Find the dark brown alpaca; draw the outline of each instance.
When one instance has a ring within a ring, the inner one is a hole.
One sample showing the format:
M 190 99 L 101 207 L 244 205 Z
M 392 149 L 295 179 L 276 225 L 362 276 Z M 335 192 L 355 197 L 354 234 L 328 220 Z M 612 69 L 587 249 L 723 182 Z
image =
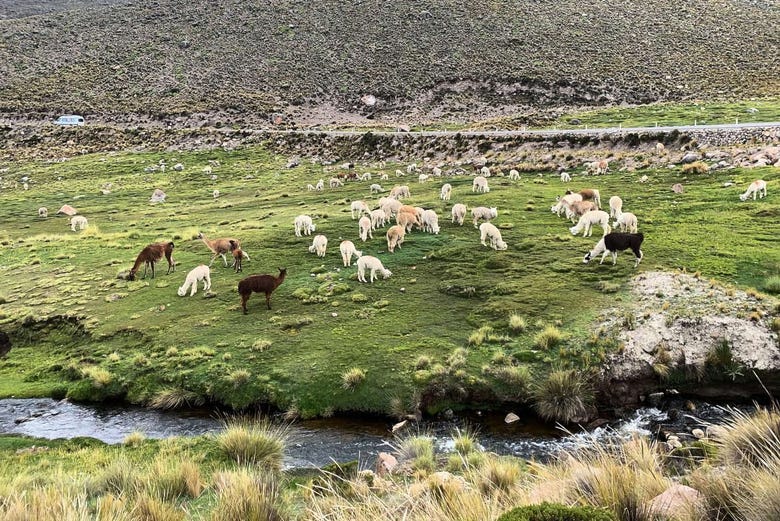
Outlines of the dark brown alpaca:
M 265 293 L 266 299 L 267 309 L 271 310 L 270 300 L 270 296 L 277 287 L 283 283 L 286 275 L 286 269 L 279 268 L 279 276 L 275 277 L 267 274 L 250 276 L 240 281 L 238 285 L 238 291 L 241 297 L 241 304 L 244 314 L 248 314 L 246 303 L 253 292 L 261 293 Z
M 139 254 L 134 265 L 131 269 L 128 276 L 128 280 L 135 280 L 136 274 L 142 263 L 144 264 L 144 273 L 142 278 L 146 278 L 147 267 L 151 267 L 151 277 L 154 278 L 155 274 L 155 263 L 159 261 L 164 255 L 168 263 L 168 269 L 166 275 L 175 271 L 175 265 L 172 258 L 172 254 L 174 247 L 174 242 L 161 242 L 147 245 Z

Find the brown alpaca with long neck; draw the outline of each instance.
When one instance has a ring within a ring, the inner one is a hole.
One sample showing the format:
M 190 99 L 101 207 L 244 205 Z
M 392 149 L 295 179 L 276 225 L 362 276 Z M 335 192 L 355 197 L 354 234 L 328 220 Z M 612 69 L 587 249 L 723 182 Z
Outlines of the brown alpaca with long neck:
M 232 250 L 232 253 L 234 260 L 233 266 L 236 273 L 241 272 L 242 270 L 243 251 L 237 247 Z
M 128 275 L 128 280 L 135 280 L 136 274 L 142 263 L 144 264 L 144 273 L 142 278 L 146 278 L 147 267 L 151 267 L 151 277 L 154 278 L 155 274 L 155 263 L 165 257 L 168 263 L 168 269 L 166 275 L 175 271 L 175 265 L 172 256 L 174 246 L 174 242 L 161 242 L 147 245 L 139 254 L 135 262 Z
M 238 291 L 241 297 L 241 304 L 244 314 L 248 313 L 246 305 L 247 302 L 253 292 L 261 293 L 265 293 L 266 299 L 267 309 L 271 310 L 270 300 L 270 296 L 277 287 L 283 283 L 286 275 L 286 269 L 279 268 L 279 276 L 275 277 L 267 274 L 250 276 L 240 281 L 238 285 Z
M 231 252 L 236 248 L 240 248 L 240 242 L 238 239 L 228 238 L 208 239 L 204 234 L 199 233 L 198 238 L 202 240 L 205 245 L 212 251 L 213 255 L 209 264 L 210 267 L 217 256 L 222 256 L 225 267 L 227 267 L 228 263 L 226 259 L 226 254 Z M 249 255 L 245 252 L 242 252 L 243 257 L 249 259 Z

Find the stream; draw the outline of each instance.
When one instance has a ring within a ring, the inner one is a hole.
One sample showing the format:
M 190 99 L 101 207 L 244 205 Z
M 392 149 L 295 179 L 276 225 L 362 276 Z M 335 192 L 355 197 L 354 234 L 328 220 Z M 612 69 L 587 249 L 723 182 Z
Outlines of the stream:
M 80 404 L 50 399 L 12 399 L 0 399 L 0 434 L 18 434 L 48 439 L 83 437 L 92 437 L 110 444 L 120 443 L 131 432 L 140 431 L 150 438 L 160 439 L 175 436 L 193 436 L 220 432 L 224 422 L 211 411 L 162 411 L 137 407 Z M 405 430 L 403 434 L 424 432 L 434 437 L 438 448 L 445 452 L 453 450 L 450 436 L 456 428 L 468 426 L 478 432 L 477 437 L 483 449 L 503 455 L 513 455 L 525 459 L 546 460 L 562 450 L 577 449 L 593 440 L 626 439 L 636 435 L 652 436 L 661 429 L 686 434 L 701 420 L 713 421 L 723 417 L 723 409 L 705 404 L 698 404 L 695 415 L 672 406 L 666 412 L 656 408 L 640 408 L 625 420 L 615 421 L 587 432 L 565 433 L 532 420 L 506 424 L 502 415 L 469 416 L 445 420 L 428 420 Z M 379 419 L 342 417 L 326 419 L 300 421 L 293 423 L 286 451 L 285 468 L 320 467 L 331 463 L 358 460 L 362 466 L 371 466 L 380 451 L 393 451 L 394 435 L 390 432 L 391 422 Z

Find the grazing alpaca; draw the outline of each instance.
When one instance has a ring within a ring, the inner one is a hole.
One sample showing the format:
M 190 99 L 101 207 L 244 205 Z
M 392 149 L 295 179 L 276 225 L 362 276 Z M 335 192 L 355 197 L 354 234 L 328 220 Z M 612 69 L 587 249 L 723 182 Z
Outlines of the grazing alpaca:
M 197 291 L 198 283 L 201 279 L 204 283 L 203 291 L 207 291 L 211 288 L 210 274 L 210 270 L 208 266 L 204 265 L 200 265 L 190 271 L 186 277 L 184 284 L 178 288 L 177 293 L 180 296 L 184 296 L 191 287 L 190 296 L 194 296 Z
M 165 257 L 168 262 L 168 269 L 166 275 L 175 271 L 175 264 L 172 258 L 172 254 L 174 247 L 174 242 L 161 242 L 147 245 L 138 255 L 135 262 L 128 275 L 128 280 L 132 281 L 135 280 L 136 274 L 142 263 L 144 264 L 144 273 L 142 278 L 146 278 L 147 267 L 151 267 L 151 278 L 155 277 L 155 263 Z
M 640 248 L 645 236 L 641 233 L 634 234 L 613 232 L 603 236 L 593 249 L 585 255 L 583 262 L 587 263 L 598 254 L 603 253 L 600 263 L 601 265 L 608 254 L 611 254 L 613 261 L 613 265 L 616 264 L 617 253 L 627 249 L 631 249 L 635 256 L 635 268 L 642 261 L 643 254 Z
M 739 196 L 741 201 L 744 201 L 748 199 L 751 194 L 755 201 L 758 194 L 759 198 L 765 198 L 767 192 L 767 185 L 766 181 L 762 180 L 755 180 L 749 185 L 748 189 L 744 193 Z
M 265 293 L 266 299 L 267 309 L 271 310 L 270 300 L 270 296 L 278 286 L 282 284 L 286 276 L 286 268 L 279 268 L 279 276 L 275 277 L 267 274 L 250 276 L 240 281 L 238 285 L 238 291 L 241 297 L 241 304 L 244 314 L 248 314 L 246 303 L 253 292 L 261 293 Z
M 213 253 L 209 266 L 210 267 L 217 256 L 221 256 L 223 259 L 225 267 L 227 267 L 228 263 L 225 255 L 232 252 L 236 248 L 240 248 L 240 241 L 232 238 L 223 238 L 208 240 L 204 234 L 199 233 L 197 237 L 202 240 Z M 248 254 L 242 250 L 243 257 L 251 260 Z

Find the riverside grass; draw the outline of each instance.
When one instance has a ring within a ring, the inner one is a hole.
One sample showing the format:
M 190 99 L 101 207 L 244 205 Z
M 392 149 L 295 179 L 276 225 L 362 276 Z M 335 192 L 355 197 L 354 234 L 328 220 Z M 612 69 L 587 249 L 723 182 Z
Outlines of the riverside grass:
M 136 445 L 107 445 L 94 439 L 46 440 L 0 435 L 0 518 L 12 520 L 139 519 L 138 513 L 150 510 L 179 519 L 275 519 L 286 521 L 396 519 L 421 520 L 454 520 L 495 519 L 517 506 L 546 502 L 588 506 L 609 511 L 620 521 L 652 521 L 656 518 L 646 507 L 648 501 L 681 479 L 701 492 L 701 510 L 682 508 L 677 513 L 681 521 L 730 518 L 769 521 L 777 520 L 780 453 L 778 409 L 772 408 L 750 414 L 736 413 L 721 426 L 722 438 L 704 439 L 670 452 L 666 445 L 638 438 L 623 442 L 589 445 L 544 464 L 482 452 L 478 447 L 478 436 L 456 430 L 451 433 L 455 451 L 446 453 L 422 433 L 398 440 L 399 469 L 392 475 L 379 476 L 364 470 L 348 474 L 323 471 L 287 473 L 237 463 L 232 456 L 219 450 L 221 434 L 142 441 Z M 728 454 L 734 450 L 752 452 L 755 457 L 734 459 Z M 283 434 L 273 450 L 280 456 L 289 440 Z M 761 454 L 755 452 L 755 433 L 763 433 Z M 251 423 L 237 427 L 251 429 Z
M 0 396 L 65 396 L 84 400 L 123 399 L 163 407 L 206 402 L 241 408 L 264 402 L 282 409 L 294 408 L 306 419 L 334 410 L 390 413 L 394 400 L 414 404 L 422 394 L 429 411 L 508 395 L 497 371 L 482 372 L 499 350 L 539 378 L 556 366 L 580 367 L 603 356 L 603 346 L 588 343 L 598 312 L 628 299 L 626 282 L 644 269 L 699 271 L 705 277 L 744 287 L 762 287 L 778 251 L 777 174 L 773 168 L 719 171 L 684 178 L 677 168 L 585 178 L 575 171 L 573 183 L 563 185 L 555 172 L 525 173 L 521 182 L 492 178 L 490 194 L 473 194 L 469 176 L 446 179 L 455 187 L 451 203 L 439 201 L 440 179 L 421 184 L 411 177 L 386 180 L 382 185 L 409 184 L 413 196 L 403 202 L 437 210 L 443 223 L 440 235 L 411 232 L 401 250 L 389 255 L 382 232 L 360 246 L 366 254 L 379 256 L 394 276 L 368 285 L 355 281 L 355 268 L 344 268 L 336 247 L 342 238 L 357 241 L 357 223 L 349 217 L 349 202 L 361 198 L 373 206 L 380 195 L 369 195 L 369 183 L 348 182 L 343 188 L 310 193 L 305 186 L 333 174 L 308 161 L 287 170 L 286 159 L 259 146 L 231 151 L 92 154 L 57 162 L 13 162 L 5 178 L 30 176 L 31 190 L 1 190 L 0 275 L 6 283 L 0 292 L 0 328 L 10 333 L 15 347 L 0 363 Z M 622 254 L 616 266 L 580 262 L 597 238 L 568 237 L 567 223 L 548 208 L 568 188 L 598 188 L 604 197 L 619 193 L 646 236 L 645 258 L 638 271 Z M 212 267 L 212 298 L 176 296 L 176 290 L 190 269 L 209 260 L 211 254 L 196 237 L 199 230 L 210 237 L 238 237 L 251 258 L 238 275 L 217 260 Z M 500 253 L 480 246 L 477 229 L 448 223 L 452 203 L 499 207 L 496 220 L 510 248 Z M 146 244 L 162 240 L 175 242 L 176 273 L 130 282 L 117 279 Z M 274 295 L 274 310 L 267 311 L 260 300 L 249 300 L 249 316 L 241 315 L 236 285 L 244 275 L 275 272 L 286 266 L 289 276 Z M 306 252 L 311 238 L 294 238 L 292 220 L 302 212 L 310 215 L 331 246 L 324 260 Z M 89 218 L 91 233 L 71 232 L 64 217 L 38 218 L 37 209 L 45 205 L 51 213 L 67 202 Z M 759 201 L 739 202 L 742 187 L 757 177 L 769 181 L 769 196 Z M 541 350 L 535 338 L 552 324 L 564 335 L 558 344 Z M 345 390 L 341 376 L 356 366 L 365 371 L 365 382 Z M 155 187 L 169 194 L 166 203 L 153 204 L 148 201 Z M 444 367 L 452 354 L 464 347 L 457 369 Z M 162 161 L 170 167 L 163 173 L 143 170 Z M 525 317 L 526 327 L 510 326 L 510 315 Z M 417 369 L 419 357 L 429 357 L 431 369 Z M 671 193 L 671 184 L 685 183 L 685 194 Z M 606 295 L 601 289 L 606 283 L 622 289 Z M 388 164 L 383 170 L 390 174 L 406 165 Z M 491 331 L 470 346 L 471 334 Z M 179 161 L 186 166 L 180 173 L 169 168 Z M 635 182 L 644 173 L 651 178 L 645 185 Z M 211 162 L 215 179 L 202 171 Z M 371 164 L 358 167 L 379 174 Z M 110 182 L 110 194 L 100 192 Z

